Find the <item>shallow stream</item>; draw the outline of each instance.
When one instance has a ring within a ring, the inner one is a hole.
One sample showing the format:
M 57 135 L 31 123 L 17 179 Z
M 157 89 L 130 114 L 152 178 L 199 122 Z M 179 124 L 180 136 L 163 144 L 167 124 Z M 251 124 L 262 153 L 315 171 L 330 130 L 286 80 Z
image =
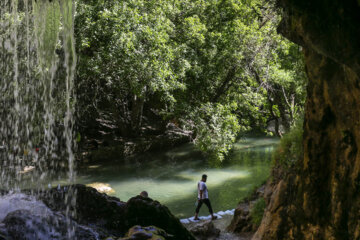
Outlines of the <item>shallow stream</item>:
M 124 164 L 109 163 L 102 165 L 90 165 L 80 170 L 77 176 L 77 182 L 84 184 L 97 184 L 101 187 L 104 184 L 114 190 L 108 195 L 114 195 L 125 201 L 143 191 L 147 191 L 150 197 L 168 206 L 172 213 L 181 218 L 187 218 L 193 215 L 195 208 L 195 203 L 197 195 L 197 183 L 205 172 L 208 176 L 207 184 L 209 191 L 209 197 L 215 212 L 222 210 L 234 209 L 239 201 L 248 195 L 269 177 L 271 162 L 271 154 L 279 139 L 262 137 L 263 138 L 246 138 L 236 143 L 234 150 L 228 160 L 221 163 L 209 163 L 203 155 L 190 144 L 184 145 L 168 151 L 143 155 Z M 209 215 L 205 204 L 200 211 L 200 215 Z

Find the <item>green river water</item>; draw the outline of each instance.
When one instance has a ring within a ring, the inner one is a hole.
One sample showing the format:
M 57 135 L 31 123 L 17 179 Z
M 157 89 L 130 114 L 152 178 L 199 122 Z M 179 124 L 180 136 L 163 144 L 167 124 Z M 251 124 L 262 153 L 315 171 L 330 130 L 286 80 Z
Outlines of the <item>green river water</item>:
M 77 182 L 82 184 L 101 183 L 108 184 L 115 191 L 111 194 L 125 201 L 145 190 L 149 193 L 149 197 L 169 207 L 172 213 L 181 218 L 186 218 L 193 215 L 195 209 L 194 205 L 197 197 L 197 183 L 205 172 L 208 176 L 207 184 L 209 191 L 209 197 L 215 212 L 222 210 L 234 209 L 239 201 L 249 195 L 252 191 L 269 177 L 271 162 L 271 154 L 279 139 L 274 138 L 266 138 L 246 138 L 236 143 L 234 150 L 228 159 L 222 163 L 211 164 L 190 144 L 181 146 L 166 152 L 147 154 L 140 157 L 136 160 L 132 159 L 128 164 L 115 165 L 115 163 L 89 166 L 80 170 L 77 176 Z M 200 215 L 209 215 L 205 204 L 200 211 Z

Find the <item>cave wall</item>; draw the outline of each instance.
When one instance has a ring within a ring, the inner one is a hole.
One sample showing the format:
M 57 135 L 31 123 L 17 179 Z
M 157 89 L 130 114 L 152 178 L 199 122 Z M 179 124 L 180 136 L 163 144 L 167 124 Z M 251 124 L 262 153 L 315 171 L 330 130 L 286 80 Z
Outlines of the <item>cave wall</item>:
M 314 239 L 339 240 L 343 239 L 360 240 L 360 84 L 360 1 L 354 0 L 335 0 L 331 1 L 319 0 L 279 0 L 278 2 L 284 10 L 282 22 L 278 30 L 286 37 L 303 46 L 306 64 L 306 71 L 309 79 L 304 128 L 304 157 L 294 172 L 281 181 L 268 184 L 268 194 L 266 198 L 268 205 L 261 225 L 253 239 Z

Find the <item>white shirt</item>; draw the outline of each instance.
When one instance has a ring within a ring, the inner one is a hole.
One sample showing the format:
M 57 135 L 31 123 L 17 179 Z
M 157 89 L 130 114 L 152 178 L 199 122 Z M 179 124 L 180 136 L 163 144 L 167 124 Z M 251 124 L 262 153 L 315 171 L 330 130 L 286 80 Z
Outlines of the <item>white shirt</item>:
M 199 181 L 198 184 L 198 199 L 204 199 L 208 199 L 208 191 L 206 183 L 202 181 Z M 202 198 L 201 198 L 200 194 L 200 190 L 203 191 L 202 196 Z

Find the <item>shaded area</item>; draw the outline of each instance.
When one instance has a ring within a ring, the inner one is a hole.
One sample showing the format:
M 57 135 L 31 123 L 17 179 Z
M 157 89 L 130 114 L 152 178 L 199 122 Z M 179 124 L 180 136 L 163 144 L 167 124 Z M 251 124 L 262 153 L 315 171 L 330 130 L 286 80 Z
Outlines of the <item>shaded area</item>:
M 149 226 L 157 226 L 155 227 L 144 228 L 144 230 L 154 230 L 159 229 L 156 232 L 162 235 L 170 234 L 166 239 L 194 240 L 194 238 L 186 229 L 175 216 L 173 216 L 167 207 L 152 199 L 139 196 L 131 198 L 128 202 L 121 202 L 118 198 L 105 195 L 98 192 L 93 188 L 87 187 L 83 185 L 71 185 L 58 188 L 54 188 L 37 192 L 36 194 L 28 190 L 24 190 L 23 193 L 5 195 L 0 197 L 0 209 L 3 208 L 0 215 L 0 236 L 5 235 L 4 239 L 28 240 L 39 239 L 85 239 L 89 240 L 106 239 L 111 236 L 118 239 L 126 234 L 130 236 L 134 225 Z M 77 193 L 76 203 L 74 203 L 71 210 L 77 214 L 71 217 L 71 226 L 74 227 L 74 235 L 70 236 L 67 233 L 68 224 L 65 216 L 69 210 L 66 201 L 69 191 Z
M 284 8 L 284 17 L 280 30 L 286 37 L 302 45 L 305 50 L 306 71 L 309 79 L 303 137 L 304 155 L 295 168 L 281 180 L 269 184 L 268 189 L 271 194 L 266 198 L 268 207 L 261 225 L 254 239 L 294 239 L 298 240 L 305 239 L 360 239 L 360 187 L 359 183 L 360 175 L 360 155 L 358 150 L 360 143 L 360 86 L 360 31 L 357 25 L 360 19 L 360 2 L 355 0 L 342 1 L 336 0 L 331 2 L 320 0 L 306 1 L 280 0 L 278 1 Z

